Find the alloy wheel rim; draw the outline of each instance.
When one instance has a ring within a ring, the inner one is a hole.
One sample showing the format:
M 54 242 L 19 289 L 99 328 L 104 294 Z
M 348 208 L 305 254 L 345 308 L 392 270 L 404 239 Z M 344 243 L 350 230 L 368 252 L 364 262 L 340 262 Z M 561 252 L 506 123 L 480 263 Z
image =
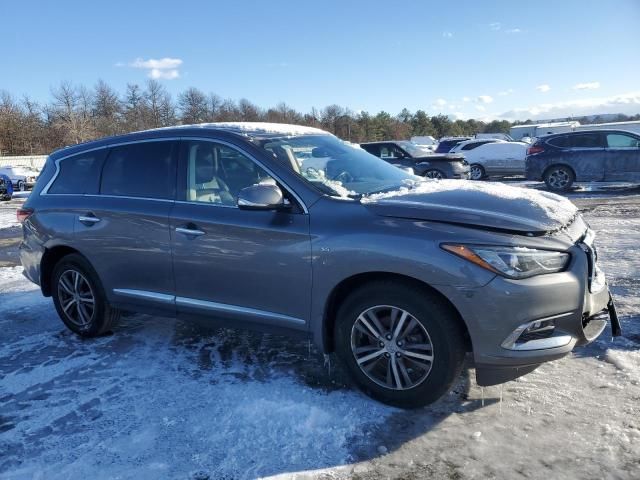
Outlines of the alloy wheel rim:
M 438 179 L 442 179 L 443 177 L 443 176 L 440 172 L 436 171 L 430 171 L 426 172 L 426 178 Z
M 553 170 L 549 176 L 549 182 L 551 186 L 555 187 L 562 188 L 566 186 L 569 180 L 569 175 L 565 170 L 561 169 Z
M 362 312 L 356 319 L 351 332 L 351 347 L 354 358 L 361 371 L 371 380 L 382 387 L 393 390 L 407 390 L 417 387 L 427 378 L 432 368 L 434 356 L 432 343 L 427 331 L 421 323 L 407 311 L 399 307 L 386 305 L 377 305 Z
M 65 271 L 60 275 L 58 283 L 58 298 L 62 309 L 67 319 L 75 325 L 81 328 L 87 328 L 91 323 L 95 314 L 95 297 L 90 284 L 86 278 L 76 270 L 70 269 Z
M 482 177 L 482 173 L 480 167 L 473 165 L 470 170 L 470 175 L 472 180 L 480 180 Z

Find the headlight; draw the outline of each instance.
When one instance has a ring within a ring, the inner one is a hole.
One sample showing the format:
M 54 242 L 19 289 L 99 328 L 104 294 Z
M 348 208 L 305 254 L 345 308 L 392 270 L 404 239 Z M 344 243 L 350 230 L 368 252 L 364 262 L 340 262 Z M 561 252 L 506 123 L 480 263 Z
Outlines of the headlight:
M 509 278 L 518 279 L 526 278 L 538 275 L 562 271 L 569 262 L 570 257 L 569 253 L 534 249 L 522 247 L 444 244 L 440 246 L 445 250 L 465 259 L 481 267 Z

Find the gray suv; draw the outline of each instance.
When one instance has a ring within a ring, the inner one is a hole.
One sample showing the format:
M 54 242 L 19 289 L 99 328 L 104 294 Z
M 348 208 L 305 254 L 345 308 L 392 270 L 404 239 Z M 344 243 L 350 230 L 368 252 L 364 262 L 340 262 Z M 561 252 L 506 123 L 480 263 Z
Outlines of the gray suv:
M 224 123 L 167 128 L 114 137 L 65 148 L 51 154 L 32 194 L 18 213 L 25 235 L 19 249 L 25 275 L 52 298 L 59 316 L 68 328 L 85 337 L 97 336 L 113 328 L 123 310 L 218 322 L 224 325 L 294 333 L 310 337 L 323 353 L 336 352 L 359 387 L 378 400 L 405 408 L 431 403 L 447 392 L 460 373 L 466 352 L 472 352 L 478 384 L 491 385 L 513 379 L 598 337 L 610 316 L 614 333 L 620 331 L 609 291 L 598 263 L 593 233 L 569 201 L 557 195 L 504 186 L 418 178 L 319 129 L 274 124 Z

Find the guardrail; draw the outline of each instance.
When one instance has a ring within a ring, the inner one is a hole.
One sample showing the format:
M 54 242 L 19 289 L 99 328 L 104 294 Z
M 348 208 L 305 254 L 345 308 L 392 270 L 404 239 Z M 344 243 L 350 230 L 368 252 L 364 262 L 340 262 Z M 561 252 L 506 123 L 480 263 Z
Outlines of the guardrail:
M 0 168 L 6 166 L 20 166 L 31 167 L 35 168 L 39 170 L 43 168 L 47 157 L 47 155 L 26 155 L 24 156 L 0 156 Z

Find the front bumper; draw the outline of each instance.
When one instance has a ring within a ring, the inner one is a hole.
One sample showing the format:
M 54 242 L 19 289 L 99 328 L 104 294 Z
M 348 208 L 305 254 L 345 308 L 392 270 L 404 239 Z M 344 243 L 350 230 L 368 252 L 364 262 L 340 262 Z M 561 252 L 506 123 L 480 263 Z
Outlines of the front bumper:
M 502 383 L 530 372 L 542 363 L 564 357 L 576 347 L 593 341 L 605 328 L 609 316 L 611 295 L 603 278 L 595 282 L 596 263 L 595 251 L 587 252 L 582 244 L 576 244 L 570 250 L 572 258 L 566 271 L 519 280 L 512 280 L 498 276 L 485 286 L 477 289 L 455 288 L 444 292 L 454 303 L 467 325 L 471 337 L 478 384 L 484 386 Z M 554 326 L 551 335 L 534 336 L 522 339 L 523 327 L 534 324 L 544 326 L 545 322 Z

